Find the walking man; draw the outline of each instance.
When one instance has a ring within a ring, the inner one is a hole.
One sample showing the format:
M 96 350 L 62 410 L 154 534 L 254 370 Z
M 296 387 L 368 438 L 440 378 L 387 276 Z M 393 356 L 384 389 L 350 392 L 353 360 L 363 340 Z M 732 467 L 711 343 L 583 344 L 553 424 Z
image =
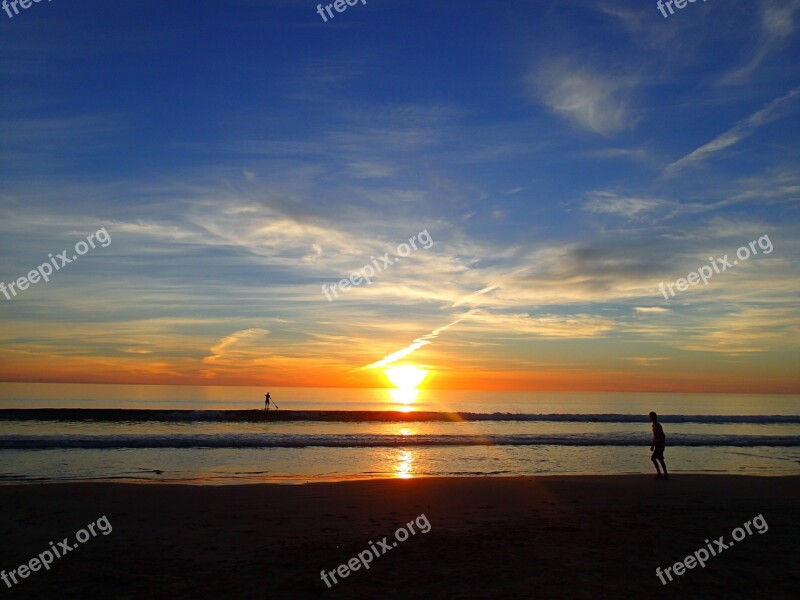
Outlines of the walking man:
M 664 453 L 666 440 L 664 431 L 655 412 L 650 412 L 649 416 L 652 423 L 652 430 L 653 436 L 650 449 L 652 453 L 651 459 L 657 471 L 656 479 L 669 479 L 664 457 Z M 659 461 L 663 471 L 663 476 L 659 465 Z

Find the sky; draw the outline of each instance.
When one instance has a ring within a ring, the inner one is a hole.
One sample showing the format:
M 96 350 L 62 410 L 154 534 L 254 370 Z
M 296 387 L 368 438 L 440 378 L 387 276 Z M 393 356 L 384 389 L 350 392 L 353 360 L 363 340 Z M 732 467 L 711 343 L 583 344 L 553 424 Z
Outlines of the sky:
M 628 391 L 800 393 L 800 246 L 798 239 L 800 196 L 800 0 L 714 0 L 692 3 L 664 18 L 654 2 L 633 0 L 361 1 L 325 21 L 307 0 L 145 1 L 54 0 L 0 16 L 0 282 L 18 286 L 0 296 L 0 381 L 170 384 L 370 387 L 387 385 L 384 368 L 413 365 L 430 371 L 424 384 L 433 388 Z M 712 265 L 707 283 L 674 283 Z M 52 258 L 53 274 L 17 281 Z M 94 248 L 75 245 L 95 233 Z

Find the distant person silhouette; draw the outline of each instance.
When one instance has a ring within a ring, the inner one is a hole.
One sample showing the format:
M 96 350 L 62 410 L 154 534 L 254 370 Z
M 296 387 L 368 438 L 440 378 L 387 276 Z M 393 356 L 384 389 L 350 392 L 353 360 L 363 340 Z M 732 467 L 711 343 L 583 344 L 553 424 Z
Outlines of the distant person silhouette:
M 270 400 L 271 400 L 271 396 L 269 392 L 268 391 L 265 395 L 265 410 L 269 410 Z
M 652 453 L 651 459 L 657 471 L 656 479 L 670 479 L 667 470 L 664 458 L 664 454 L 666 439 L 664 431 L 655 412 L 650 412 L 649 416 L 652 423 L 652 430 L 653 436 L 650 449 Z M 663 476 L 659 467 L 659 461 L 663 470 Z

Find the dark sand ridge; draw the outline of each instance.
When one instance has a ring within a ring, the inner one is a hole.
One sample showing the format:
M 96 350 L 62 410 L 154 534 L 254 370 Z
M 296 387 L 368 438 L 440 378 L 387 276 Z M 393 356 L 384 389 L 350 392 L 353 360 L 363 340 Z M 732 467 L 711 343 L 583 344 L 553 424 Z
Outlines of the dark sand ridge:
M 759 477 L 677 474 L 668 483 L 646 476 L 561 476 L 506 478 L 430 478 L 294 485 L 194 486 L 187 485 L 88 483 L 0 486 L 3 520 L 0 568 L 10 571 L 68 535 L 72 543 L 76 531 L 106 514 L 114 529 L 110 535 L 93 538 L 53 563 L 51 570 L 34 572 L 11 590 L 0 584 L 7 598 L 330 598 L 400 598 L 554 598 L 795 598 L 800 582 L 795 553 L 800 534 L 800 477 Z M 328 590 L 320 578 L 320 570 L 332 570 L 386 535 L 391 543 L 395 529 L 424 512 L 433 527 L 428 534 L 417 534 Z M 729 542 L 732 530 L 761 513 L 770 529 L 761 536 L 757 532 L 663 587 L 654 570 L 672 565 L 721 535 Z

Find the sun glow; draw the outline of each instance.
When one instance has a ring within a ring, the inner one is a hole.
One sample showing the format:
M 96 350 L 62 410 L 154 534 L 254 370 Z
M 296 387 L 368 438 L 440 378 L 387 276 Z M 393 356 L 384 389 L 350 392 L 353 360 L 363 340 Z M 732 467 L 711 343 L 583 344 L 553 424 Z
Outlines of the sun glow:
M 384 370 L 384 372 L 390 382 L 396 387 L 402 390 L 413 390 L 417 388 L 427 375 L 429 371 L 410 365 L 405 365 L 401 366 L 393 367 Z

